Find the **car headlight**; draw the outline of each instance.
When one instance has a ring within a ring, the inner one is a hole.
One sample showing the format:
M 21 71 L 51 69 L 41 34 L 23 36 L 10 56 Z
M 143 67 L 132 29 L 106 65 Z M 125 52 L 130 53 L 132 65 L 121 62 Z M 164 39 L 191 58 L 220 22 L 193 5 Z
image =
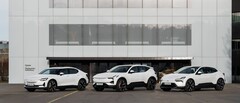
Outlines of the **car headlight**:
M 116 78 L 120 75 L 115 75 L 112 77 L 108 77 L 108 79 L 114 79 L 116 76 Z
M 40 81 L 45 81 L 49 78 L 41 78 Z
M 183 80 L 187 77 L 183 77 L 175 79 L 176 82 L 183 82 Z

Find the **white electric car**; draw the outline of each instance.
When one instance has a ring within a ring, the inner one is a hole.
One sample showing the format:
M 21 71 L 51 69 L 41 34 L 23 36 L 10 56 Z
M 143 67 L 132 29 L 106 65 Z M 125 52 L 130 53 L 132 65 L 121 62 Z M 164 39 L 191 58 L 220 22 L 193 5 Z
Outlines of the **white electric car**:
M 210 67 L 189 66 L 188 66 L 181 68 L 175 72 L 174 73 L 163 76 L 160 81 L 160 88 L 164 91 L 169 91 L 173 88 L 177 88 L 182 89 L 185 91 L 190 92 L 194 90 L 199 90 L 202 88 L 216 88 L 214 89 L 220 91 L 224 89 L 225 81 L 225 74 L 214 68 Z
M 120 66 L 116 66 L 104 73 L 96 74 L 93 78 L 93 86 L 96 91 L 103 91 L 105 87 L 106 88 L 112 88 L 117 90 L 115 91 L 122 92 L 126 90 L 132 90 L 136 87 L 146 87 L 148 91 L 149 90 L 154 90 L 155 88 L 157 77 L 153 67 L 151 67 L 143 65 L 118 65 Z
M 24 82 L 25 84 L 24 88 L 28 91 L 30 92 L 34 92 L 37 89 L 44 89 L 50 92 L 54 92 L 57 88 L 58 89 L 61 91 L 65 90 L 67 88 L 76 88 L 79 90 L 84 90 L 88 83 L 88 80 L 87 73 L 84 72 L 76 68 L 72 67 L 55 67 L 47 69 L 46 69 L 40 72 L 39 74 L 35 75 L 25 78 Z

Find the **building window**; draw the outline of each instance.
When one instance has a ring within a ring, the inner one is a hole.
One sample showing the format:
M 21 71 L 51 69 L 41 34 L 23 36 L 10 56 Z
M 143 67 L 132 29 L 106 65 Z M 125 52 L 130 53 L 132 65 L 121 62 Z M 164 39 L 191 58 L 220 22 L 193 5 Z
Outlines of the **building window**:
M 158 8 L 172 8 L 172 0 L 158 0 Z
M 142 8 L 142 0 L 128 0 L 128 8 Z
M 68 8 L 68 0 L 53 0 L 53 8 Z
M 84 32 L 83 37 L 83 45 L 97 45 L 97 40 L 98 42 L 97 38 L 98 28 L 97 30 L 97 25 L 91 24 L 93 25 L 83 25 L 83 30 L 84 30 L 83 34 Z
M 69 8 L 82 8 L 83 6 L 83 0 L 69 0 Z
M 114 0 L 113 4 L 114 6 L 112 7 L 117 8 L 127 8 L 128 4 L 128 1 L 126 0 Z
M 61 24 L 57 25 L 59 24 L 53 25 L 55 24 L 50 24 L 50 29 L 53 29 L 51 30 L 50 31 L 50 37 L 52 37 L 53 41 L 51 43 L 54 45 L 67 45 L 68 43 L 68 25 L 66 24 Z
M 157 8 L 157 0 L 143 0 L 143 8 Z
M 114 40 L 113 44 L 116 45 L 127 45 L 127 25 L 125 24 L 114 24 L 113 27 L 113 42 Z
M 188 31 L 187 25 L 173 25 L 173 39 L 172 37 L 173 41 L 173 44 L 176 45 L 183 45 L 187 44 L 187 29 Z
M 69 43 L 67 44 L 72 45 L 82 45 L 82 41 L 83 43 L 82 38 L 83 37 L 82 33 L 83 35 L 82 30 L 82 25 L 78 24 L 72 24 L 68 26 L 68 34 L 69 38 L 68 36 L 69 41 L 68 39 Z
M 128 45 L 142 45 L 142 25 L 140 24 L 132 24 L 128 25 Z
M 157 44 L 162 45 L 172 45 L 172 25 L 158 25 L 158 38 L 159 42 L 158 40 L 159 43 Z
M 102 8 L 112 8 L 112 1 L 114 0 L 99 0 L 98 3 L 99 6 L 97 7 Z
M 98 39 L 99 37 L 98 44 L 101 45 L 112 45 L 113 44 L 112 41 L 113 43 L 112 38 L 112 32 L 113 30 L 112 25 L 98 25 L 98 32 L 99 34 Z
M 84 0 L 84 8 L 97 8 L 98 6 L 98 0 Z
M 159 27 L 159 45 L 191 45 L 191 25 L 177 24 L 179 25 L 161 25 L 157 26 Z
M 187 0 L 49 0 L 49 7 L 52 8 L 188 8 L 188 3 L 192 3 Z
M 191 25 L 185 24 L 168 25 L 166 24 L 159 25 L 153 24 L 128 24 L 130 25 L 122 24 L 68 24 L 50 24 L 49 27 L 49 45 L 191 45 Z
M 145 24 L 143 28 L 143 45 L 157 45 L 157 25 L 153 24 Z
M 188 2 L 188 0 L 173 0 L 173 8 L 187 8 Z

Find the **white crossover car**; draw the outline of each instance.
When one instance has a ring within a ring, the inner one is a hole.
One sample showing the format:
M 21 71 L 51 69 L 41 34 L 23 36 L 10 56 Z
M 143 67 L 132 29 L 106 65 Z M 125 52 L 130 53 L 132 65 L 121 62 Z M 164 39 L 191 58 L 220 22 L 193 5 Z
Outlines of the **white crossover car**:
M 117 90 L 115 91 L 122 92 L 126 90 L 132 90 L 136 87 L 146 87 L 148 91 L 149 90 L 154 90 L 155 88 L 157 77 L 153 67 L 151 67 L 143 65 L 118 65 L 120 66 L 116 66 L 104 73 L 96 74 L 93 78 L 93 86 L 96 91 L 103 91 L 105 87 L 106 88 L 112 88 Z
M 160 88 L 164 91 L 169 91 L 173 88 L 177 88 L 182 89 L 185 91 L 191 92 L 191 91 L 195 90 L 199 90 L 202 88 L 216 88 L 214 89 L 220 91 L 224 89 L 225 81 L 225 74 L 214 68 L 210 67 L 189 66 L 187 66 L 181 68 L 175 72 L 174 73 L 163 76 L 160 81 Z
M 35 75 L 25 78 L 24 82 L 25 84 L 24 88 L 28 90 L 26 91 L 33 92 L 37 89 L 44 89 L 50 92 L 54 92 L 57 88 L 58 89 L 61 91 L 65 90 L 67 88 L 76 88 L 79 90 L 84 90 L 88 83 L 88 80 L 87 73 L 84 72 L 76 68 L 72 67 L 51 67 L 53 68 L 46 69 L 40 72 L 39 74 Z

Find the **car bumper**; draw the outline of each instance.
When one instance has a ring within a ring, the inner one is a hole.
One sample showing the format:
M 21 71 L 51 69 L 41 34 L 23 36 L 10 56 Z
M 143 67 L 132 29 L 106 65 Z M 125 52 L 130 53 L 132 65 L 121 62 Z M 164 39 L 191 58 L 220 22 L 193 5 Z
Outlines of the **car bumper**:
M 34 88 L 39 89 L 43 89 L 47 88 L 47 82 L 46 81 L 42 81 L 30 82 L 26 81 L 24 87 L 24 88 L 28 89 L 26 88 Z
M 160 84 L 160 88 L 180 88 L 181 89 L 185 87 L 185 82 L 181 82 L 169 81 L 161 81 Z
M 115 86 L 115 84 L 114 79 L 93 79 L 93 84 L 94 88 L 96 86 L 102 86 L 106 88 L 114 88 Z

